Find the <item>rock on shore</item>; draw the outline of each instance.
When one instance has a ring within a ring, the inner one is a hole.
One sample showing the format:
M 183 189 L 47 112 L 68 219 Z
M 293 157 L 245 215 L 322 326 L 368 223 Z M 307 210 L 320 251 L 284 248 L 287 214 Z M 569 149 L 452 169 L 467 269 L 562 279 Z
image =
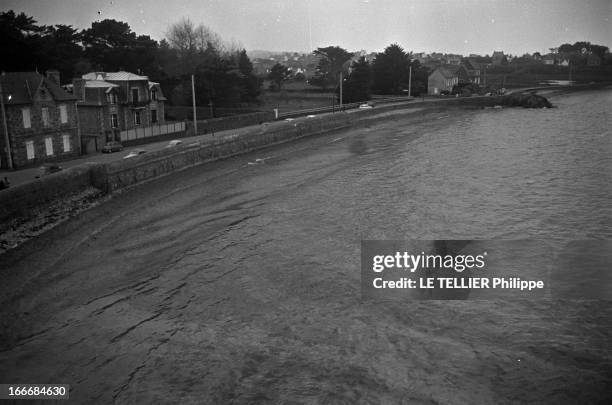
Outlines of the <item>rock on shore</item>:
M 538 95 L 534 93 L 515 93 L 504 97 L 502 104 L 506 106 L 521 106 L 525 108 L 552 108 L 553 106 L 545 97 Z

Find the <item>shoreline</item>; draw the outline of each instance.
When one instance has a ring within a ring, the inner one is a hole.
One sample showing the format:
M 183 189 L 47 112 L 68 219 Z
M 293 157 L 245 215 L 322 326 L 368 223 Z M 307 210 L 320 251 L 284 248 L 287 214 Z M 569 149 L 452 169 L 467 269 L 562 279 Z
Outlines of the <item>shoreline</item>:
M 106 202 L 111 199 L 118 190 L 105 190 L 99 187 L 89 186 L 76 192 L 72 192 L 35 207 L 25 215 L 12 216 L 9 221 L 0 221 L 0 256 L 68 220 L 73 218 L 88 210 Z M 419 119 L 425 114 L 455 110 L 466 110 L 473 111 L 492 107 L 488 107 L 482 104 L 491 104 L 492 97 L 460 97 L 436 100 L 414 101 L 407 103 L 398 103 L 401 107 L 387 106 L 388 111 L 371 110 L 374 114 L 367 116 L 359 117 L 349 125 L 336 128 L 325 129 L 311 134 L 305 134 L 297 137 L 270 143 L 259 147 L 249 148 L 224 156 L 219 156 L 193 164 L 140 181 L 121 189 L 129 192 L 133 186 L 157 179 L 194 166 L 202 165 L 236 156 L 250 153 L 254 150 L 273 147 L 280 144 L 318 135 L 341 131 L 348 131 L 361 126 L 375 125 L 386 120 L 405 119 L 403 120 Z M 557 97 L 581 91 L 608 90 L 612 88 L 611 84 L 598 84 L 576 87 L 561 86 L 553 89 L 549 88 L 525 89 L 520 92 L 534 91 L 538 92 L 545 90 L 544 95 Z M 328 118 L 360 114 L 364 110 L 348 110 L 343 113 L 329 114 L 320 117 L 324 120 Z M 225 131 L 241 133 L 238 137 L 246 136 L 253 131 L 249 127 L 239 130 Z M 210 144 L 214 145 L 224 141 L 221 135 L 217 142 Z M 283 125 L 284 121 L 278 121 L 269 124 Z M 202 145 L 203 149 L 211 145 Z M 411 114 L 419 114 L 412 118 Z M 510 108 L 508 105 L 501 108 Z

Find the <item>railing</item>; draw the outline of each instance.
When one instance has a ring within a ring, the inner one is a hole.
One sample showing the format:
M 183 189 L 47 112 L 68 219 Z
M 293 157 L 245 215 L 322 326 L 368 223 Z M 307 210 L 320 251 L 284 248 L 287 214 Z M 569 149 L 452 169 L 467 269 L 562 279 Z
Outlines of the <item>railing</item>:
M 163 135 L 176 133 L 185 131 L 185 122 L 174 122 L 172 123 L 160 124 L 147 127 L 140 127 L 122 131 L 120 133 L 120 139 L 122 142 L 145 138 L 158 136 Z

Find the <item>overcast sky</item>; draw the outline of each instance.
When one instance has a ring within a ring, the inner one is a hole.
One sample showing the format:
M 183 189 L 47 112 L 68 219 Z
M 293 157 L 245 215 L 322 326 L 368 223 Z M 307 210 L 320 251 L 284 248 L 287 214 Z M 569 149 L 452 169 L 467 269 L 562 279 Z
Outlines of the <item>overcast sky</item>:
M 88 29 L 93 21 L 109 18 L 127 22 L 135 33 L 149 35 L 158 41 L 164 37 L 169 25 L 185 17 L 209 27 L 227 41 L 235 40 L 248 50 L 307 51 L 321 46 L 338 45 L 350 50 L 380 51 L 392 43 L 398 43 L 408 51 L 421 52 L 472 53 L 491 54 L 495 49 L 518 55 L 528 52 L 548 52 L 548 48 L 583 40 L 612 48 L 612 0 L 167 0 L 163 1 L 107 0 L 0 0 L 1 10 L 23 11 L 32 16 L 41 24 L 66 24 Z

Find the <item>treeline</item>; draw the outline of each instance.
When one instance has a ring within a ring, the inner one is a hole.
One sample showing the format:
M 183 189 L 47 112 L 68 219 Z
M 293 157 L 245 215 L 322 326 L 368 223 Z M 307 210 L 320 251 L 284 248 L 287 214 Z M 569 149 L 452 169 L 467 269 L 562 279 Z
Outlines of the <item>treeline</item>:
M 216 106 L 229 106 L 256 101 L 262 82 L 253 74 L 253 67 L 245 51 L 237 45 L 223 42 L 219 36 L 202 25 L 194 25 L 190 20 L 185 19 L 171 26 L 165 38 L 159 42 L 146 35 L 136 35 L 127 23 L 110 19 L 92 23 L 92 27 L 80 31 L 68 25 L 59 24 L 51 26 L 39 25 L 33 17 L 8 11 L 0 13 L 0 46 L 4 54 L 0 61 L 0 71 L 43 71 L 51 69 L 59 70 L 63 83 L 70 82 L 73 78 L 92 71 L 115 71 L 124 70 L 148 76 L 151 80 L 160 82 L 165 95 L 173 104 L 182 105 L 191 103 L 191 75 L 195 76 L 197 103 L 204 104 L 211 102 Z
M 195 76 L 196 100 L 199 105 L 213 105 L 217 107 L 236 107 L 257 101 L 263 80 L 254 74 L 253 65 L 240 45 L 225 42 L 216 34 L 202 24 L 196 25 L 186 18 L 170 26 L 165 38 L 159 42 L 146 35 L 135 34 L 127 23 L 110 19 L 92 23 L 91 27 L 80 31 L 68 25 L 40 26 L 32 17 L 8 11 L 0 13 L 0 45 L 4 55 L 0 60 L 0 69 L 4 71 L 45 70 L 58 69 L 64 83 L 87 72 L 124 70 L 144 75 L 161 84 L 165 96 L 175 105 L 190 105 L 192 96 L 191 75 Z M 341 72 L 343 79 L 343 96 L 345 102 L 365 101 L 375 94 L 399 95 L 409 93 L 416 96 L 427 92 L 428 75 L 432 72 L 397 44 L 391 44 L 369 61 L 337 46 L 319 48 L 313 52 L 319 57 L 314 76 L 308 82 L 326 91 L 332 90 L 338 93 Z M 550 49 L 552 53 L 568 58 L 573 67 L 589 63 L 589 58 L 597 57 L 603 65 L 612 63 L 608 47 L 582 41 Z M 482 65 L 490 67 L 489 74 L 501 69 L 499 73 L 516 72 L 522 66 L 541 64 L 542 55 L 537 53 L 513 59 L 510 65 L 491 66 L 492 60 L 489 56 L 469 58 Z M 267 77 L 273 84 L 272 88 L 280 90 L 285 81 L 296 76 L 285 66 L 278 64 L 273 66 Z
M 410 88 L 410 94 L 417 96 L 427 91 L 427 84 L 429 69 L 423 66 L 398 44 L 390 44 L 383 52 L 377 53 L 371 62 L 365 59 L 365 57 L 355 58 L 354 54 L 338 46 L 331 46 L 317 49 L 313 52 L 320 57 L 314 76 L 309 80 L 310 84 L 321 87 L 323 91 L 333 90 L 338 94 L 341 72 L 343 87 L 343 101 L 348 102 L 364 101 L 370 99 L 371 94 L 381 94 L 394 95 L 407 94 Z M 275 85 L 279 89 L 284 81 L 290 77 L 288 69 L 279 63 L 272 67 L 268 77 Z

